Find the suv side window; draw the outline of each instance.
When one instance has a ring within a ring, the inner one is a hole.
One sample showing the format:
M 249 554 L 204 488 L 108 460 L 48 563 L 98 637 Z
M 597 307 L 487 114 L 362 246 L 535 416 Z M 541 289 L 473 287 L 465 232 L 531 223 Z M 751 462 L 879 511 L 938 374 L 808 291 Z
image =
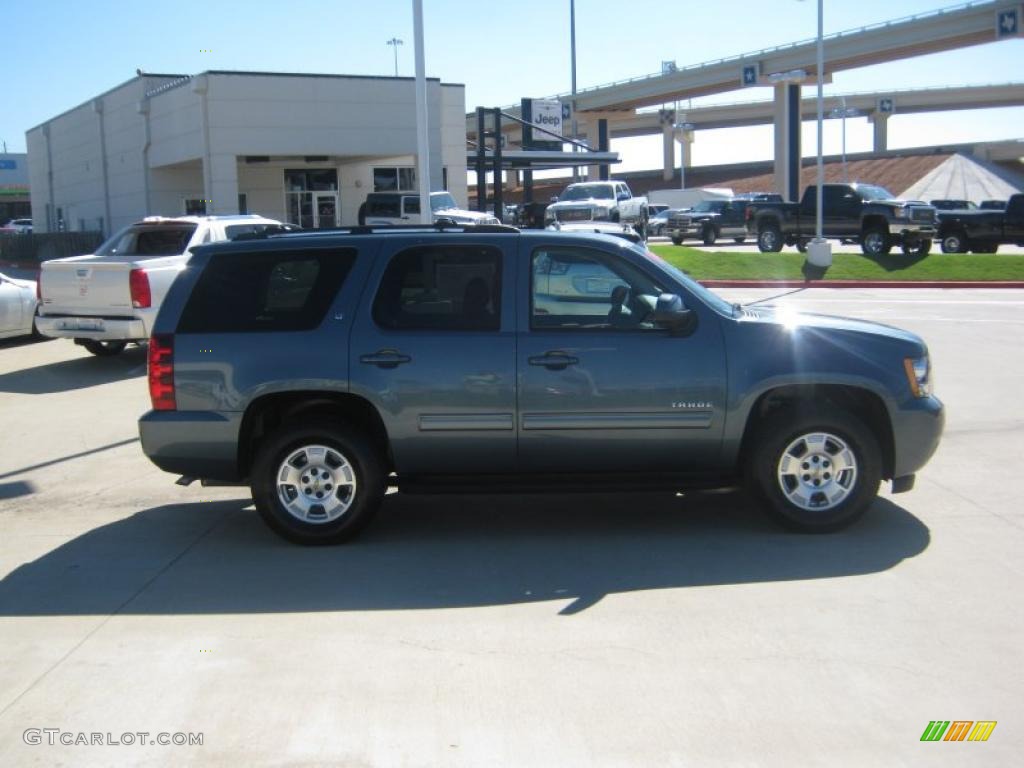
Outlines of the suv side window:
M 391 217 L 398 217 L 401 215 L 399 207 L 399 197 L 392 195 L 368 196 L 367 203 L 366 215 L 370 216 Z
M 179 320 L 177 333 L 231 333 L 311 330 L 320 324 L 355 260 L 356 250 L 349 248 L 328 251 L 267 251 L 244 253 L 234 252 L 217 254 L 211 257 L 196 283 Z
M 380 328 L 395 330 L 437 330 L 496 331 L 500 329 L 502 256 L 500 250 L 488 246 L 441 245 L 413 247 L 393 256 L 384 274 L 373 305 L 373 319 Z
M 403 197 L 404 210 L 404 214 L 409 215 L 411 214 L 420 215 L 420 201 L 418 197 L 412 196 Z
M 653 313 L 658 297 L 665 290 L 643 272 L 622 259 L 601 251 L 577 247 L 553 247 L 534 250 L 531 260 L 531 315 L 530 326 L 532 330 L 572 329 L 595 330 L 654 330 Z

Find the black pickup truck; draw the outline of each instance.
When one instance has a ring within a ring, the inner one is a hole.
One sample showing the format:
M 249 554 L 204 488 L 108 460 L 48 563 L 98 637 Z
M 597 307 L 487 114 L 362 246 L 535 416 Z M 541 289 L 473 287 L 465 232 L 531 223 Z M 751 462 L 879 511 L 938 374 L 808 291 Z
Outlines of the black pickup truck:
M 935 235 L 936 208 L 921 202 L 899 200 L 886 189 L 872 184 L 823 184 L 823 234 L 824 238 L 859 241 L 866 256 L 886 255 L 894 245 L 899 245 L 906 254 L 924 255 L 929 252 Z M 779 252 L 784 245 L 796 245 L 802 252 L 815 234 L 816 208 L 816 185 L 806 188 L 800 203 L 763 202 L 749 205 L 746 212 L 747 232 L 756 238 L 761 252 Z
M 941 247 L 944 253 L 996 253 L 1000 244 L 1011 244 L 1024 245 L 1024 194 L 1015 194 L 1009 198 L 1005 210 L 961 210 L 940 212 L 938 228 Z

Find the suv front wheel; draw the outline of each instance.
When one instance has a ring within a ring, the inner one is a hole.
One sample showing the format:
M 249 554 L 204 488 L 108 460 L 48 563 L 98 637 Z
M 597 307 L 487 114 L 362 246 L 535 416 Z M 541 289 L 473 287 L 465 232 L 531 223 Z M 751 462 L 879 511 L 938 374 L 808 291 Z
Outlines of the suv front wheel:
M 800 409 L 783 411 L 760 424 L 752 451 L 751 481 L 755 491 L 762 497 L 773 516 L 786 527 L 803 532 L 831 532 L 848 526 L 863 514 L 877 495 L 881 477 L 880 450 L 874 435 L 851 415 L 839 410 Z
M 364 436 L 341 423 L 328 421 L 315 423 L 302 423 L 279 430 L 264 440 L 258 449 L 251 473 L 251 488 L 256 507 L 264 521 L 282 537 L 299 544 L 330 544 L 342 542 L 356 535 L 378 510 L 385 490 L 385 476 L 379 454 Z

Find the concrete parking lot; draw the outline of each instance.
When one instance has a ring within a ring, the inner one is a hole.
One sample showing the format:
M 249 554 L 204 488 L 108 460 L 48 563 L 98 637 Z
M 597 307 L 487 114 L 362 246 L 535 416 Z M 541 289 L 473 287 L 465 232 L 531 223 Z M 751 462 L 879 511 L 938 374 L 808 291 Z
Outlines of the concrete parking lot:
M 379 518 L 360 540 L 344 547 L 305 549 L 283 543 L 260 523 L 243 488 L 180 488 L 141 455 L 134 420 L 148 407 L 143 350 L 100 361 L 69 342 L 0 343 L 0 765 L 298 765 L 407 766 L 1012 765 L 1024 746 L 1024 635 L 1020 607 L 1024 513 L 1018 481 L 1023 475 L 1024 290 L 809 290 L 784 299 L 800 309 L 852 315 L 910 328 L 929 341 L 948 418 L 944 442 L 910 494 L 882 497 L 856 527 L 833 536 L 799 536 L 778 531 L 739 494 L 541 496 L 389 497 Z M 921 743 L 922 732 L 933 719 L 999 721 L 987 743 Z M 27 745 L 23 734 L 30 728 L 90 734 L 150 733 L 141 745 Z M 159 732 L 203 733 L 203 746 L 149 745 Z M 769 296 L 769 288 L 720 291 L 736 302 Z

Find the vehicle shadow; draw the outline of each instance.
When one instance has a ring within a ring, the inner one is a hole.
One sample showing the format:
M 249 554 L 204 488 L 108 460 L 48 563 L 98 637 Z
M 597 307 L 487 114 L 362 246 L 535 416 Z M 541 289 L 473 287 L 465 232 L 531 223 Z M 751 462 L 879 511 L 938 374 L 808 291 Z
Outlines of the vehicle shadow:
M 0 340 L 0 350 L 23 347 L 29 346 L 46 342 L 54 341 L 56 340 L 43 336 L 24 335 Z
M 873 262 L 883 269 L 888 272 L 898 272 L 908 268 L 927 258 L 927 254 L 924 255 L 915 253 L 905 254 L 898 247 L 888 254 L 877 256 L 871 256 L 866 254 L 862 254 L 865 259 Z
M 643 590 L 828 578 L 880 572 L 924 551 L 931 540 L 926 526 L 899 506 L 880 498 L 859 524 L 840 534 L 811 536 L 782 532 L 768 521 L 739 493 L 687 495 L 684 499 L 654 494 L 387 497 L 378 519 L 356 541 L 337 547 L 306 548 L 288 544 L 269 532 L 249 507 L 249 499 L 157 506 L 93 530 L 14 570 L 0 582 L 0 616 L 31 616 L 130 614 L 161 615 L 224 613 L 230 614 L 454 608 L 554 601 L 560 614 L 578 613 L 610 594 Z
M 0 375 L 0 392 L 19 394 L 47 394 L 87 388 L 146 375 L 146 347 L 130 346 L 122 354 L 113 357 L 99 358 L 82 351 L 83 357 L 40 365 L 6 373 Z

